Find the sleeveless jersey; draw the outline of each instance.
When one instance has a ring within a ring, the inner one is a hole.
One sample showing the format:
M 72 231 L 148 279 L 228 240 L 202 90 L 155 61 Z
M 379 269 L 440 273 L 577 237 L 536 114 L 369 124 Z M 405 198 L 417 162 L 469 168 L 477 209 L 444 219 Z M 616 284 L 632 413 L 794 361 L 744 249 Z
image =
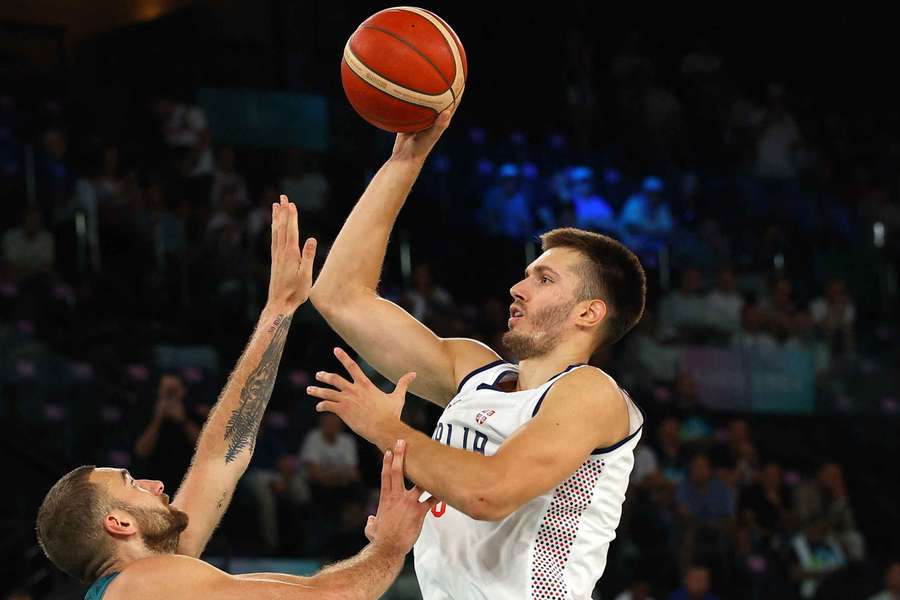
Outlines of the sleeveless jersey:
M 113 573 L 98 579 L 93 583 L 87 591 L 85 596 L 85 600 L 101 600 L 108 586 L 120 573 Z
M 634 460 L 633 451 L 640 438 L 644 419 L 641 411 L 623 390 L 630 421 L 628 435 L 611 447 L 596 449 L 570 477 L 543 495 L 538 496 L 501 521 L 478 521 L 441 502 L 428 514 L 414 550 L 416 572 L 425 600 L 458 600 L 589 599 L 605 567 L 608 549 L 619 521 Z M 535 389 L 507 392 L 497 387 L 501 382 L 518 377 L 518 366 L 498 360 L 472 372 L 461 383 L 457 394 L 446 407 L 431 437 L 452 447 L 493 455 L 507 438 L 536 415 L 552 385 L 574 369 L 594 367 L 574 365 Z

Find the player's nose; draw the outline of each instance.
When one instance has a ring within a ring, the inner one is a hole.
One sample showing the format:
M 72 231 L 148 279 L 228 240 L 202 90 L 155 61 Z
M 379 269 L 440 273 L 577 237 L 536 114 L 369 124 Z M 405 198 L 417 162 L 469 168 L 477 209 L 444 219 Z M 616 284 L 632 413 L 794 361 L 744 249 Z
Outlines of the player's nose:
M 161 481 L 157 480 L 139 480 L 139 485 L 145 489 L 149 491 L 155 495 L 159 495 L 163 493 L 164 489 L 164 485 Z
M 515 300 L 526 301 L 525 289 L 527 280 L 522 280 L 510 288 L 510 294 Z

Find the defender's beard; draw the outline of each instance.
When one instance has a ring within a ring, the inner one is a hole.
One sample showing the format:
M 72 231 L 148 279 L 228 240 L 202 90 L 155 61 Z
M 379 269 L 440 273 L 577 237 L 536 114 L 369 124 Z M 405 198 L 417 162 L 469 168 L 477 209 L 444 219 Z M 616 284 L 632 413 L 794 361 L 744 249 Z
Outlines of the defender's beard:
M 511 330 L 507 331 L 503 336 L 502 341 L 504 348 L 515 358 L 520 361 L 542 356 L 548 353 L 557 346 L 562 335 L 562 326 L 577 301 L 573 300 L 568 302 L 545 307 L 532 315 L 525 316 L 531 323 L 532 333 L 527 333 Z
M 188 527 L 188 515 L 182 511 L 176 509 L 164 508 L 156 510 L 132 507 L 129 511 L 134 514 L 143 538 L 144 542 L 148 549 L 154 552 L 164 554 L 170 554 L 176 551 L 181 533 Z

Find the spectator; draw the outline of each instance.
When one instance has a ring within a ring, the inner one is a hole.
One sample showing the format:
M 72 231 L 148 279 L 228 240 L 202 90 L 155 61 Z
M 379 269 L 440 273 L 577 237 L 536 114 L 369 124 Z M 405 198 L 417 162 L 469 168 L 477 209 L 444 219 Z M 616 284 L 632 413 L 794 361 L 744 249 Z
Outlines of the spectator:
M 658 461 L 654 449 L 648 445 L 642 442 L 635 450 L 634 455 L 634 465 L 630 477 L 630 482 L 636 485 L 641 485 L 646 479 L 651 478 L 656 479 L 659 475 Z
M 757 301 L 749 301 L 742 307 L 741 320 L 742 325 L 740 333 L 733 339 L 732 343 L 735 348 L 745 353 L 763 353 L 772 352 L 778 348 L 774 338 L 764 330 L 764 315 Z
M 186 405 L 187 389 L 181 376 L 173 373 L 166 373 L 160 377 L 156 400 L 149 419 L 142 419 L 145 423 L 134 444 L 134 455 L 139 461 L 139 467 L 148 473 L 152 473 L 172 490 L 176 490 L 188 468 L 195 445 L 200 433 L 198 422 Z
M 793 298 L 793 286 L 790 280 L 784 276 L 777 276 L 772 281 L 770 287 L 770 294 L 764 305 L 766 316 L 767 327 L 777 341 L 783 343 L 793 336 L 797 328 L 797 320 L 801 313 L 797 310 Z
M 598 231 L 609 234 L 615 234 L 616 230 L 615 212 L 610 204 L 594 191 L 593 170 L 588 167 L 580 166 L 570 169 L 569 176 L 570 194 L 576 227 Z
M 800 143 L 801 135 L 795 119 L 786 109 L 784 89 L 780 85 L 772 84 L 768 90 L 768 103 L 766 109 L 757 113 L 755 120 L 757 131 L 756 175 L 763 179 L 785 180 L 794 178 L 796 174 L 796 152 Z
M 532 232 L 532 219 L 528 200 L 521 186 L 519 169 L 515 164 L 509 163 L 501 166 L 498 173 L 499 178 L 496 186 L 489 190 L 477 215 L 477 219 L 486 232 L 494 236 L 505 237 L 512 239 L 521 240 L 527 238 Z
M 295 150 L 289 150 L 287 158 L 287 173 L 280 181 L 281 192 L 287 195 L 298 207 L 300 211 L 310 214 L 318 214 L 324 211 L 328 204 L 331 186 L 328 180 L 322 171 L 320 158 L 313 155 L 303 155 Z
M 668 204 L 661 198 L 664 188 L 662 180 L 651 175 L 643 180 L 641 192 L 632 196 L 626 201 L 619 219 L 623 242 L 651 265 L 655 265 L 658 253 L 668 242 L 674 223 Z
M 668 600 L 718 600 L 718 597 L 710 592 L 710 572 L 708 567 L 700 565 L 691 565 L 686 569 L 683 580 L 682 586 L 668 596 Z
M 412 288 L 404 292 L 402 305 L 419 321 L 428 324 L 437 323 L 442 315 L 446 315 L 454 306 L 453 300 L 449 293 L 446 289 L 434 283 L 431 278 L 431 267 L 427 264 L 420 264 L 414 269 L 412 277 Z
M 71 214 L 70 200 L 74 182 L 74 178 L 67 159 L 68 151 L 68 138 L 61 129 L 51 128 L 43 133 L 41 150 L 37 158 L 37 171 L 38 197 L 42 205 L 43 215 L 53 227 L 58 222 L 69 218 Z
M 278 522 L 278 504 L 281 499 L 292 509 L 291 513 L 296 515 L 298 507 L 310 502 L 310 493 L 308 484 L 296 468 L 294 457 L 286 453 L 278 437 L 276 429 L 272 426 L 276 413 L 270 411 L 265 419 L 263 431 L 259 434 L 251 463 L 242 481 L 249 489 L 255 500 L 258 513 L 260 536 L 263 542 L 264 552 L 273 553 L 279 549 L 280 531 L 284 531 L 284 524 Z
M 303 443 L 299 459 L 305 469 L 315 504 L 330 514 L 337 512 L 349 501 L 358 497 L 360 481 L 358 453 L 354 437 L 343 430 L 343 422 L 335 415 L 323 412 L 320 416 L 318 427 L 308 433 Z
M 847 560 L 841 545 L 831 531 L 828 518 L 816 517 L 806 525 L 802 531 L 794 536 L 791 542 L 792 562 L 791 574 L 794 581 L 798 586 L 801 598 L 814 598 L 823 581 L 842 572 L 847 566 Z
M 157 96 L 151 100 L 150 105 L 151 109 L 158 119 L 161 131 L 165 140 L 169 147 L 187 151 L 189 165 L 188 174 L 192 177 L 212 176 L 215 165 L 210 145 L 210 134 L 207 123 L 206 115 L 200 107 L 176 102 L 170 98 L 162 96 Z
M 813 321 L 824 339 L 832 357 L 837 357 L 854 353 L 855 347 L 854 327 L 856 312 L 854 303 L 849 297 L 843 280 L 834 276 L 827 284 L 823 295 L 815 299 L 809 306 Z
M 653 600 L 649 583 L 643 580 L 639 580 L 632 583 L 628 588 L 624 590 L 615 597 L 615 600 Z
M 680 423 L 677 417 L 666 417 L 660 424 L 657 435 L 658 445 L 658 461 L 660 470 L 665 478 L 672 483 L 678 484 L 684 479 L 685 460 L 680 438 Z
M 54 263 L 55 246 L 52 234 L 43 227 L 41 212 L 36 206 L 31 205 L 23 208 L 20 222 L 20 226 L 7 231 L 3 234 L 3 258 L 5 263 L 10 266 L 19 278 L 23 279 L 52 270 Z
M 661 301 L 659 310 L 662 335 L 664 339 L 689 339 L 705 332 L 708 315 L 708 311 L 705 299 L 701 294 L 700 277 L 699 271 L 693 268 L 687 268 L 682 271 L 678 289 L 666 295 Z
M 741 327 L 741 313 L 744 303 L 744 299 L 737 291 L 734 270 L 730 267 L 725 267 L 719 271 L 716 288 L 706 295 L 706 321 L 709 326 L 716 330 L 729 335 L 733 335 L 739 332 Z
M 211 194 L 211 205 L 214 209 L 220 207 L 223 203 L 223 197 L 226 192 L 232 194 L 233 202 L 242 209 L 250 206 L 245 177 L 236 171 L 236 162 L 234 148 L 230 146 L 222 146 L 218 152 L 215 171 L 213 175 Z
M 761 471 L 757 482 L 741 493 L 740 500 L 741 512 L 746 520 L 765 538 L 776 536 L 781 532 L 788 531 L 791 524 L 791 516 L 792 502 L 787 489 L 782 480 L 781 466 L 776 462 L 768 462 Z
M 691 459 L 689 476 L 680 482 L 676 495 L 681 514 L 688 517 L 698 524 L 720 527 L 725 525 L 735 514 L 735 504 L 731 490 L 719 479 L 714 478 L 709 458 L 706 454 L 699 453 Z
M 884 579 L 885 589 L 868 599 L 870 600 L 900 600 L 900 561 L 893 561 L 887 568 L 885 572 Z
M 816 479 L 800 485 L 795 490 L 794 501 L 797 519 L 802 523 L 809 523 L 817 519 L 823 519 L 828 532 L 842 543 L 850 560 L 860 561 L 865 559 L 865 541 L 857 526 L 854 512 L 850 504 L 841 465 L 829 461 L 821 466 Z

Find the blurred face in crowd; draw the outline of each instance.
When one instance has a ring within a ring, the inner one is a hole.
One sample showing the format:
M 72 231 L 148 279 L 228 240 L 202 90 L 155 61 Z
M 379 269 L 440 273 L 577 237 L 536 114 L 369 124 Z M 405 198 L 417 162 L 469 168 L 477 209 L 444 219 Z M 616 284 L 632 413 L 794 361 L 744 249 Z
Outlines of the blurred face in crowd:
M 773 489 L 780 487 L 781 482 L 781 467 L 776 463 L 768 463 L 763 469 L 760 475 L 760 481 L 764 488 Z
M 323 433 L 327 438 L 332 439 L 337 436 L 337 434 L 341 432 L 343 428 L 343 424 L 339 417 L 330 413 L 323 413 L 320 418 L 320 427 Z
M 659 431 L 659 439 L 662 444 L 666 446 L 677 446 L 680 440 L 679 435 L 680 424 L 677 418 L 671 417 L 666 419 L 660 424 Z
M 428 265 L 424 264 L 416 267 L 414 270 L 412 275 L 413 285 L 415 289 L 421 292 L 427 291 L 431 287 L 430 282 L 430 269 Z
M 729 423 L 729 442 L 734 445 L 738 445 L 742 443 L 747 442 L 750 440 L 748 423 L 742 419 L 735 419 Z
M 781 307 L 789 305 L 791 301 L 792 291 L 792 286 L 790 282 L 787 278 L 778 278 L 773 286 L 772 297 L 773 303 L 777 306 Z
M 829 489 L 834 489 L 843 486 L 843 475 L 841 466 L 836 463 L 826 463 L 821 468 L 819 474 L 819 480 L 822 485 Z
M 235 156 L 234 149 L 229 146 L 223 146 L 219 151 L 217 159 L 217 164 L 220 170 L 224 172 L 232 172 L 235 168 Z
M 159 397 L 163 397 L 178 400 L 183 400 L 186 395 L 186 387 L 181 377 L 171 374 L 165 374 L 160 379 L 158 390 Z
M 686 371 L 682 371 L 678 374 L 675 385 L 677 393 L 681 401 L 696 399 L 696 381 L 692 375 Z
M 830 281 L 826 290 L 826 297 L 830 303 L 835 304 L 846 301 L 846 289 L 843 280 L 835 278 Z
M 736 284 L 734 272 L 732 269 L 725 269 L 720 272 L 718 280 L 718 289 L 723 292 L 728 293 L 733 293 L 736 289 Z
M 688 595 L 693 598 L 700 598 L 709 592 L 710 586 L 710 577 L 709 570 L 705 567 L 700 567 L 696 566 L 690 568 L 685 575 L 684 584 Z
M 744 332 L 752 334 L 759 332 L 762 328 L 763 318 L 762 312 L 757 304 L 746 304 L 742 311 L 742 325 Z
M 54 158 L 61 161 L 65 156 L 66 152 L 66 139 L 62 132 L 55 130 L 49 130 L 44 135 L 44 145 L 47 152 Z
M 698 485 L 703 485 L 710 481 L 712 475 L 712 471 L 709 459 L 704 455 L 701 454 L 694 457 L 691 462 L 690 469 L 690 478 L 692 482 Z
M 693 294 L 698 292 L 700 288 L 700 273 L 695 269 L 687 269 L 682 273 L 681 280 L 681 291 L 686 294 Z
M 105 530 L 116 539 L 127 541 L 134 535 L 138 535 L 149 551 L 160 553 L 172 553 L 176 550 L 181 532 L 185 530 L 188 524 L 187 514 L 169 506 L 169 496 L 163 492 L 164 488 L 163 482 L 156 480 L 135 480 L 127 470 L 114 468 L 97 468 L 90 476 L 90 481 L 104 490 L 110 502 L 111 507 L 104 521 Z
M 503 344 L 510 353 L 520 360 L 543 356 L 555 348 L 561 341 L 575 332 L 577 328 L 575 321 L 582 309 L 576 307 L 585 304 L 577 299 L 583 284 L 578 272 L 585 259 L 577 250 L 565 247 L 555 247 L 546 251 L 527 267 L 525 278 L 510 289 L 513 300 L 510 310 L 509 329 L 503 336 Z
M 630 591 L 632 600 L 649 600 L 651 591 L 649 584 L 646 582 L 640 581 L 632 584 Z
M 885 587 L 895 594 L 900 594 L 900 562 L 895 562 L 889 566 L 885 576 Z

